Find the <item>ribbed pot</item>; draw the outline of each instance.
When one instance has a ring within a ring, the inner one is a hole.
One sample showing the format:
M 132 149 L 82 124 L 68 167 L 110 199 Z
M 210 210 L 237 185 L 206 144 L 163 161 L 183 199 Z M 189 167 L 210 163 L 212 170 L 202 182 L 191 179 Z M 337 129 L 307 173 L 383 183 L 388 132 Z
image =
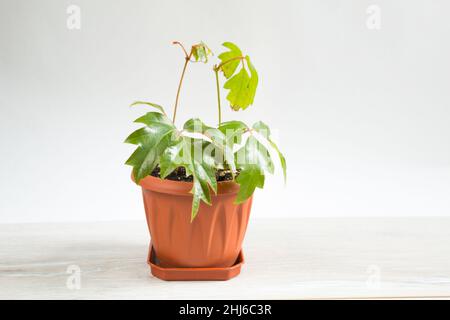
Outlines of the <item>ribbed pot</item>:
M 198 214 L 191 223 L 190 219 L 191 215 L 192 195 L 189 191 L 192 189 L 193 183 L 164 180 L 152 176 L 148 176 L 140 181 L 142 189 L 147 222 L 153 245 L 159 264 L 163 267 L 229 267 L 234 264 L 241 249 L 251 209 L 252 197 L 240 205 L 233 204 L 240 186 L 233 181 L 219 182 L 217 195 L 211 194 L 212 200 L 211 206 L 201 202 Z

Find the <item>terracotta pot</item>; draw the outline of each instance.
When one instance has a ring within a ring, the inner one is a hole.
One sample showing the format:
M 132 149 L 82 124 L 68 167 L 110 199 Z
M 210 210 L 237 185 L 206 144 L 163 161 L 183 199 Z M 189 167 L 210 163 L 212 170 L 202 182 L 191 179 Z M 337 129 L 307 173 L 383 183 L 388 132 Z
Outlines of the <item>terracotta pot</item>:
M 211 206 L 201 202 L 199 211 L 193 222 L 190 221 L 192 200 L 192 194 L 189 192 L 192 188 L 193 183 L 164 180 L 152 176 L 148 176 L 140 181 L 142 189 L 148 227 L 155 252 L 158 258 L 161 267 L 231 267 L 236 261 L 241 250 L 243 240 L 247 226 L 251 208 L 252 198 L 239 205 L 233 204 L 240 186 L 233 181 L 219 182 L 217 195 L 211 194 L 212 200 Z

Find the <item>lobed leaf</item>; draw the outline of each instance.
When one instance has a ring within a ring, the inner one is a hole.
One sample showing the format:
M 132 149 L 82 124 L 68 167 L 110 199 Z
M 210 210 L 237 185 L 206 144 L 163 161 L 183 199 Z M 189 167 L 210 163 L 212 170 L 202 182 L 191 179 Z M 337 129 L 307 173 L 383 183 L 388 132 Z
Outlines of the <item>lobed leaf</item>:
M 222 70 L 224 76 L 228 79 L 229 78 L 233 75 L 237 68 L 240 62 L 240 57 L 242 57 L 242 53 L 238 46 L 230 42 L 226 42 L 222 44 L 223 46 L 229 49 L 229 51 L 224 52 L 217 57 L 221 60 L 222 67 L 221 65 L 221 72 Z
M 237 111 L 241 109 L 245 109 L 249 106 L 253 104 L 258 83 L 258 75 L 256 70 L 250 60 L 249 56 L 244 57 L 240 49 L 234 44 L 230 42 L 227 42 L 222 45 L 230 50 L 218 55 L 221 62 L 218 67 L 222 72 L 227 80 L 224 85 L 224 88 L 230 90 L 226 98 L 230 103 L 233 110 Z M 238 68 L 242 62 L 242 66 L 238 72 Z M 244 60 L 247 67 L 244 66 Z
M 246 56 L 247 65 L 250 71 L 250 76 L 244 67 L 242 67 L 239 72 L 232 77 L 224 84 L 224 88 L 230 90 L 226 98 L 230 103 L 233 110 L 237 111 L 240 109 L 244 110 L 254 102 L 254 98 L 256 93 L 256 89 L 258 84 L 258 75 L 255 68 L 252 65 L 248 56 Z
M 135 120 L 135 122 L 145 124 L 146 126 L 135 131 L 125 139 L 125 143 L 130 143 L 138 146 L 136 149 L 126 162 L 126 164 L 133 167 L 133 175 L 136 183 L 151 173 L 157 165 L 161 155 L 173 142 L 173 138 L 176 132 L 176 128 L 165 115 L 157 112 L 150 112 Z

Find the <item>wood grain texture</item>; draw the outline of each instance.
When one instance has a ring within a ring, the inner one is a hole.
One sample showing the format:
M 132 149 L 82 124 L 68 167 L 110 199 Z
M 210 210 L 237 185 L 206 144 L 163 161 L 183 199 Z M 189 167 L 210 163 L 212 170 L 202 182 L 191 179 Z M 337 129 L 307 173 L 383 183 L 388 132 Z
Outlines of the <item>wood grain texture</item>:
M 450 297 L 450 218 L 437 218 L 424 218 L 255 219 L 250 221 L 244 245 L 245 263 L 240 276 L 227 282 L 165 282 L 151 276 L 146 261 L 149 238 L 145 221 L 129 222 L 52 224 L 10 224 L 0 225 L 0 299 L 7 299 L 120 299 L 124 298 L 131 299 L 264 299 L 399 297 Z M 81 289 L 67 289 L 66 283 L 69 276 L 67 269 L 72 264 L 81 268 Z

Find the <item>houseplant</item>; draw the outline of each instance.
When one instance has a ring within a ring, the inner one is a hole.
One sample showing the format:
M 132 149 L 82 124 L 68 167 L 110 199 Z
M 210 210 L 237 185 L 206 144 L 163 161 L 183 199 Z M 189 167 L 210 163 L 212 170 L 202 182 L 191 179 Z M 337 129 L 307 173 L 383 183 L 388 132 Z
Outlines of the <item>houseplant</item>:
M 269 127 L 260 121 L 250 126 L 240 121 L 222 121 L 220 86 L 221 77 L 226 78 L 223 87 L 228 93 L 226 98 L 234 111 L 243 110 L 253 104 L 258 82 L 258 74 L 248 55 L 244 55 L 235 44 L 227 42 L 222 45 L 227 49 L 218 56 L 219 61 L 213 67 L 217 92 L 218 126 L 208 126 L 197 118 L 190 119 L 179 129 L 175 124 L 180 93 L 185 73 L 189 64 L 199 62 L 207 63 L 213 54 L 205 43 L 194 44 L 188 51 L 180 42 L 173 42 L 184 51 L 184 63 L 177 91 L 172 119 L 171 120 L 162 106 L 151 102 L 137 101 L 131 105 L 145 105 L 154 109 L 134 121 L 144 126 L 128 136 L 124 142 L 138 146 L 125 163 L 133 167 L 132 179 L 142 187 L 148 226 L 159 265 L 166 268 L 219 268 L 232 266 L 239 254 L 249 217 L 254 189 L 264 187 L 265 174 L 274 172 L 274 157 L 279 159 L 286 179 L 286 160 L 271 137 Z

